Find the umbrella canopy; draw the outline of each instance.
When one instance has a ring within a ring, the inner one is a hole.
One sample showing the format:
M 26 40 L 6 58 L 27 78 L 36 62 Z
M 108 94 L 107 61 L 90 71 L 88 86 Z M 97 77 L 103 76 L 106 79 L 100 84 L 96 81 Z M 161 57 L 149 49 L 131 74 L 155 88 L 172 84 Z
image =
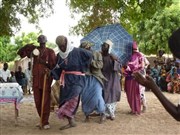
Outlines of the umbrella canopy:
M 94 50 L 100 51 L 101 50 L 101 46 L 103 43 L 104 42 L 109 39 L 110 40 L 113 42 L 113 45 L 110 51 L 110 53 L 111 53 L 117 56 L 122 64 L 123 65 L 125 65 L 129 60 L 132 54 L 132 49 L 133 39 L 131 35 L 119 24 L 109 24 L 111 25 L 101 26 L 103 27 L 98 27 L 92 31 L 80 41 L 81 43 L 85 41 L 88 41 L 94 44 L 93 49 Z

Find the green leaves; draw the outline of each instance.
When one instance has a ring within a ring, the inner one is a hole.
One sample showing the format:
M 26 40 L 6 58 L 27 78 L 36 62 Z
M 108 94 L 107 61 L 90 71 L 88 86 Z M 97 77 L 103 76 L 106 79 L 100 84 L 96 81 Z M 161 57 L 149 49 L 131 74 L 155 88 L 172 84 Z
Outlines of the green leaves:
M 177 5 L 173 5 L 168 8 L 166 8 L 162 11 L 156 12 L 152 18 L 150 19 L 146 19 L 144 22 L 144 30 L 140 29 L 138 29 L 137 33 L 140 33 L 144 36 L 138 36 L 140 37 L 136 39 L 140 42 L 141 42 L 141 46 L 140 47 L 141 51 L 143 51 L 147 54 L 156 54 L 157 50 L 164 48 L 165 52 L 169 52 L 168 45 L 168 39 L 172 32 L 178 28 L 179 28 L 180 20 L 180 9 L 178 3 Z
M 0 37 L 0 62 L 8 62 L 14 60 L 14 59 L 16 56 L 16 46 L 11 44 L 10 43 L 10 37 L 4 36 L 5 37 Z
M 2 0 L 2 4 L 0 6 L 0 36 L 13 36 L 16 32 L 20 30 L 21 26 L 21 22 L 20 17 L 21 15 L 27 18 L 29 22 L 34 24 L 38 25 L 39 19 L 41 17 L 47 17 L 53 13 L 53 6 L 54 0 Z
M 38 33 L 30 32 L 32 33 L 25 34 L 27 33 L 23 33 L 19 36 L 16 36 L 14 40 L 15 43 L 11 43 L 10 37 L 8 36 L 1 36 L 0 39 L 0 62 L 5 63 L 3 62 L 8 62 L 13 61 L 18 57 L 17 52 L 18 50 L 24 46 L 24 45 L 33 43 L 34 45 L 38 45 L 37 39 L 40 34 Z M 56 47 L 57 46 L 53 43 L 49 43 L 48 41 L 47 46 L 48 47 L 52 48 L 52 49 Z
M 80 0 L 68 0 L 66 1 L 70 8 L 74 17 L 76 13 L 83 14 L 77 25 L 72 28 L 70 33 L 77 35 L 81 35 L 83 36 L 90 32 L 93 29 L 100 26 L 112 23 L 120 23 L 129 33 L 133 35 L 134 39 L 138 41 L 141 50 L 147 54 L 156 53 L 158 49 L 163 48 L 168 52 L 167 41 L 169 36 L 173 31 L 179 27 L 180 21 L 179 23 L 180 6 L 178 0 L 145 0 L 140 3 L 139 0 L 99 0 L 86 0 L 88 1 Z

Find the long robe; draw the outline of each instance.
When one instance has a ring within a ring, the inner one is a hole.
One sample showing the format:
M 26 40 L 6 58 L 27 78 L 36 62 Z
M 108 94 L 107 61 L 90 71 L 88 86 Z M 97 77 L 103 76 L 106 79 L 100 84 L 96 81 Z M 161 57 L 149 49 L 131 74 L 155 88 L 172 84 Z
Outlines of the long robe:
M 103 67 L 103 63 L 102 56 L 100 52 L 95 52 L 94 50 L 93 54 L 93 58 L 91 62 L 90 69 L 90 71 L 86 74 L 90 74 L 88 75 L 86 75 L 86 84 L 83 91 L 81 98 L 82 104 L 82 109 L 84 113 L 86 116 L 95 111 L 98 113 L 104 113 L 105 109 L 105 103 L 102 95 L 103 81 L 103 80 L 107 80 L 106 79 L 103 75 L 101 71 L 102 67 Z
M 126 69 L 125 70 L 125 89 L 127 97 L 128 102 L 131 109 L 131 112 L 134 114 L 140 114 L 141 110 L 141 105 L 140 92 L 139 83 L 133 78 L 132 73 L 135 71 L 141 71 L 142 69 L 142 63 L 144 60 L 144 58 L 141 53 L 137 52 L 134 52 L 132 56 L 130 61 L 129 61 Z
M 45 73 L 45 69 L 47 68 L 51 70 L 55 65 L 56 61 L 56 57 L 55 53 L 52 49 L 48 48 L 47 48 L 44 50 L 43 50 L 39 47 L 36 48 L 40 51 L 40 55 L 38 56 L 34 56 L 33 67 L 32 71 L 33 79 L 33 87 L 32 85 L 34 96 L 35 102 L 38 114 L 41 116 L 41 107 L 42 101 L 43 89 Z M 52 78 L 51 76 L 47 76 L 45 87 L 44 93 L 45 91 L 44 103 L 44 107 L 42 121 L 43 126 L 49 124 L 48 119 L 49 119 L 50 111 L 50 96 L 51 88 Z
M 75 114 L 77 110 L 77 108 L 79 104 L 79 98 L 81 93 L 85 86 L 85 77 L 84 75 L 66 74 L 65 75 L 65 85 L 60 87 L 62 88 L 60 90 L 60 95 L 59 108 L 57 112 L 59 118 L 70 117 L 70 118 L 74 117 Z M 52 73 L 54 76 L 60 76 L 63 70 L 66 72 L 69 71 L 76 71 L 84 73 L 86 72 L 88 68 L 92 58 L 92 53 L 84 49 L 78 48 L 74 48 L 69 54 L 66 59 L 62 59 L 59 54 L 57 57 L 58 61 L 58 68 L 55 68 Z M 56 74 L 58 74 L 58 75 L 54 75 Z
M 110 55 L 106 55 L 108 56 L 103 56 L 103 65 L 102 72 L 105 77 L 106 77 L 107 81 L 104 82 L 104 90 L 103 92 L 104 100 L 106 104 L 109 103 L 113 103 L 119 101 L 120 101 L 121 91 L 120 82 L 120 78 L 118 74 L 118 71 L 115 71 L 115 68 L 117 68 L 115 64 L 115 63 L 114 59 L 113 61 Z M 120 70 L 120 66 L 119 64 L 119 68 Z
M 103 56 L 103 65 L 102 72 L 105 77 L 106 77 L 107 81 L 104 82 L 104 86 L 103 93 L 104 99 L 106 106 L 105 113 L 106 117 L 110 117 L 112 119 L 116 118 L 115 117 L 115 113 L 117 102 L 120 101 L 121 92 L 120 79 L 120 75 L 119 77 L 118 73 L 120 70 L 120 63 L 117 61 L 113 60 L 110 54 L 106 55 L 108 56 Z

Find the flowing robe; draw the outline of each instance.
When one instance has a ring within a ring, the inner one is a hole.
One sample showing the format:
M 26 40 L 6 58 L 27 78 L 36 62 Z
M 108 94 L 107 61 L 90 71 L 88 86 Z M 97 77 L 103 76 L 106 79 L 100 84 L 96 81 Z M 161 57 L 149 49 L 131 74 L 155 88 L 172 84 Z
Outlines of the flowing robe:
M 144 58 L 142 54 L 138 52 L 134 52 L 132 56 L 130 61 L 129 61 L 126 69 L 125 70 L 125 89 L 127 97 L 128 102 L 131 109 L 132 113 L 136 114 L 140 114 L 141 110 L 141 105 L 140 92 L 139 83 L 133 78 L 132 73 L 135 71 L 142 71 L 142 65 L 143 67 L 142 63 L 144 60 Z
M 115 61 L 113 60 L 112 59 L 110 55 L 106 56 L 103 56 L 103 65 L 102 72 L 105 77 L 106 77 L 107 81 L 104 82 L 104 99 L 105 103 L 113 103 L 119 101 L 120 101 L 121 92 L 120 81 L 120 77 L 119 77 L 117 69 L 115 69 L 117 65 L 115 65 Z M 119 65 L 119 71 L 120 69 L 120 63 Z
M 82 92 L 85 86 L 85 75 L 68 74 L 68 73 L 64 75 L 64 79 L 65 85 L 63 86 L 61 86 L 60 93 L 59 108 L 57 112 L 59 118 L 70 117 L 70 118 L 74 117 L 75 114 L 77 110 L 79 103 L 80 95 Z M 58 59 L 57 63 L 59 65 L 55 67 L 58 67 L 54 69 L 52 73 L 55 78 L 56 75 L 56 77 L 61 75 L 63 70 L 66 72 L 78 72 L 85 73 L 87 70 L 90 64 L 92 57 L 92 53 L 84 49 L 78 48 L 74 48 L 65 59 L 62 59 L 58 53 Z
M 81 98 L 82 104 L 82 109 L 86 116 L 95 111 L 98 113 L 104 113 L 105 109 L 105 103 L 102 95 L 103 81 L 107 79 L 103 76 L 103 75 L 101 71 L 102 67 L 103 67 L 103 63 L 102 56 L 100 52 L 95 52 L 94 50 L 93 54 L 93 58 L 91 62 L 90 69 L 86 76 L 86 84 L 83 91 Z
M 36 107 L 38 113 L 40 117 L 41 115 L 41 107 L 42 101 L 43 89 L 45 73 L 47 72 L 44 70 L 48 68 L 50 71 L 55 65 L 56 61 L 56 57 L 55 53 L 52 49 L 48 48 L 43 49 L 43 50 L 39 47 L 36 48 L 40 51 L 40 55 L 38 56 L 34 56 L 32 72 L 33 78 L 33 85 L 32 85 Z M 46 85 L 45 83 L 45 88 L 44 93 L 45 91 L 44 103 L 44 107 L 42 120 L 42 124 L 45 125 L 49 124 L 48 119 L 49 119 L 50 111 L 50 95 L 51 89 L 52 77 L 48 75 L 47 74 Z

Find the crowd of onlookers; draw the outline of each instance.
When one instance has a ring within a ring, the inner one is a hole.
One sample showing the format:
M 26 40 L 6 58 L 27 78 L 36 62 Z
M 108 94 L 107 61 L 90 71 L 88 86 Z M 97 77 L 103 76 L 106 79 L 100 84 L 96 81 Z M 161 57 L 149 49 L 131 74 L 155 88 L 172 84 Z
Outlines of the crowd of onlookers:
M 28 63 L 28 68 L 26 69 L 25 70 L 23 73 L 22 68 L 21 66 L 18 66 L 18 70 L 14 72 L 15 71 L 10 71 L 8 68 L 8 63 L 4 63 L 3 67 L 4 68 L 0 69 L 0 83 L 11 83 L 15 82 L 19 84 L 22 88 L 24 94 L 31 94 L 32 90 L 31 77 L 31 62 Z
M 146 69 L 146 73 L 152 77 L 156 83 L 160 88 L 162 91 L 166 91 L 172 93 L 180 93 L 180 64 L 178 60 L 178 59 L 174 58 L 172 59 L 163 57 L 164 51 L 160 50 L 159 52 L 159 56 L 153 61 L 154 63 L 154 65 L 148 65 L 148 67 Z

